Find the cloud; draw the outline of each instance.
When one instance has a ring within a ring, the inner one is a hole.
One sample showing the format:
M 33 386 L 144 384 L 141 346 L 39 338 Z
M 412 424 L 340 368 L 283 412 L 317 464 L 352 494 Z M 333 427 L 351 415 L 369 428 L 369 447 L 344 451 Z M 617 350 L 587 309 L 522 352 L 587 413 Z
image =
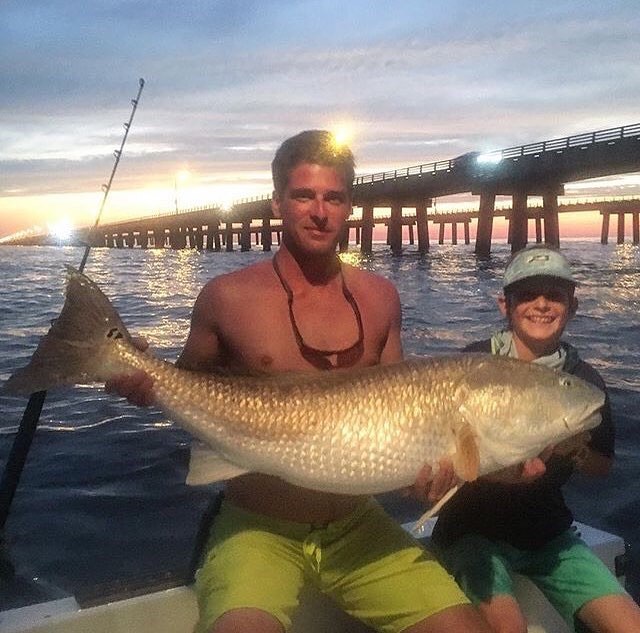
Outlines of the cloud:
M 357 131 L 353 142 L 361 171 L 380 166 L 391 168 L 449 158 L 474 149 L 488 150 L 631 123 L 637 119 L 637 97 L 640 92 L 639 42 L 640 18 L 635 1 L 612 0 L 605 5 L 577 0 L 519 3 L 496 0 L 437 3 L 411 0 L 401 3 L 322 0 L 186 0 L 178 4 L 151 0 L 108 0 L 80 4 L 79 0 L 4 1 L 0 30 L 0 84 L 5 88 L 0 106 L 0 196 L 96 190 L 109 173 L 114 149 L 118 148 L 140 76 L 146 84 L 118 176 L 119 183 L 132 187 L 165 182 L 186 163 L 206 181 L 248 181 L 242 174 L 267 173 L 273 151 L 285 136 L 308 127 L 326 127 L 349 120 Z

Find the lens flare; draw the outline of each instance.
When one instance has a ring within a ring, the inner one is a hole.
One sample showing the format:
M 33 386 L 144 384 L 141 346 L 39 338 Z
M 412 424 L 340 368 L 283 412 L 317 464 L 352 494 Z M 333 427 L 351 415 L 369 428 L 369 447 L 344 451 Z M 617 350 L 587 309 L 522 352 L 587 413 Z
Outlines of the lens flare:
M 71 238 L 73 231 L 73 225 L 68 218 L 64 218 L 56 222 L 47 225 L 48 231 L 50 236 L 59 241 L 66 241 Z

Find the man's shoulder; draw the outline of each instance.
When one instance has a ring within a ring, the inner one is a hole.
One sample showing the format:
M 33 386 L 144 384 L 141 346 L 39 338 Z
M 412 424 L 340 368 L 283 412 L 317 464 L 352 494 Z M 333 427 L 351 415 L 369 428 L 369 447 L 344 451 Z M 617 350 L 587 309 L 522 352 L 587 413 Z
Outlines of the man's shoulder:
M 221 295 L 228 296 L 232 296 L 238 291 L 242 291 L 244 296 L 253 287 L 263 287 L 265 280 L 270 278 L 272 269 L 270 262 L 259 262 L 228 273 L 221 274 L 209 280 L 204 287 L 202 293 L 208 296 L 216 296 Z
M 391 281 L 379 274 L 356 267 L 344 264 L 343 269 L 346 282 L 350 287 L 353 285 L 370 289 L 374 288 L 376 291 L 393 294 L 397 295 L 397 290 L 395 286 Z

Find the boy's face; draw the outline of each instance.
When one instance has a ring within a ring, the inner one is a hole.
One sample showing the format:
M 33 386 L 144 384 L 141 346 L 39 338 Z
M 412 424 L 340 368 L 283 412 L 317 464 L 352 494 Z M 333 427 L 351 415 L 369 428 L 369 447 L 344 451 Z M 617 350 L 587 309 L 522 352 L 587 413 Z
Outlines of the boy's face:
M 557 348 L 567 323 L 575 313 L 577 308 L 573 285 L 560 279 L 548 277 L 534 277 L 515 284 L 499 302 L 500 309 L 509 322 L 514 337 L 536 355 L 542 355 L 553 352 Z

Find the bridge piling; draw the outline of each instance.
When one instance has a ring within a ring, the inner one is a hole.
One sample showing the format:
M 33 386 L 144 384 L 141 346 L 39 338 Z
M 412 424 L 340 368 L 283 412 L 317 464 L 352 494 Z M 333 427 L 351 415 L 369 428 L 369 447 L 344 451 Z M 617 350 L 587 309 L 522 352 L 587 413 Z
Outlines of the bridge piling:
M 545 243 L 558 247 L 560 246 L 559 231 L 558 208 L 558 199 L 556 193 L 548 192 L 543 195 L 543 210 Z
M 394 201 L 391 207 L 391 215 L 388 228 L 388 239 L 391 249 L 393 255 L 397 256 L 402 254 L 402 203 Z
M 373 239 L 372 241 L 374 221 L 373 218 L 374 206 L 372 202 L 367 202 L 363 204 L 362 211 L 362 224 L 361 247 L 361 252 L 368 255 L 372 253 L 372 249 Z
M 242 225 L 240 236 L 240 240 L 241 252 L 251 251 L 251 220 L 243 220 Z
M 480 195 L 479 211 L 476 237 L 475 254 L 481 257 L 486 257 L 490 255 L 496 193 L 492 191 L 483 191 Z
M 606 245 L 608 242 L 608 238 L 610 222 L 610 211 L 601 211 L 602 216 L 601 237 L 601 244 Z
M 339 236 L 338 243 L 339 252 L 343 253 L 348 251 L 349 238 L 350 230 L 349 226 L 345 224 L 342 228 Z
M 270 218 L 265 216 L 262 221 L 261 238 L 263 251 L 267 252 L 271 252 L 272 242 L 272 232 Z
M 528 225 L 527 194 L 523 191 L 515 191 L 512 195 L 512 210 L 509 224 L 509 228 L 511 237 L 511 251 L 515 252 L 520 250 L 526 246 L 528 239 Z
M 617 217 L 618 215 L 617 232 L 617 244 L 624 244 L 625 232 L 625 216 L 624 212 L 618 212 Z
M 640 242 L 640 211 L 633 211 L 632 214 L 632 236 L 633 244 L 637 246 Z
M 427 207 L 430 206 L 431 200 L 422 200 L 416 203 L 416 220 L 418 243 L 418 251 L 422 254 L 428 252 L 430 244 L 429 243 L 428 223 L 427 214 Z
M 225 244 L 226 252 L 233 252 L 233 225 L 232 221 L 228 220 L 225 224 Z

